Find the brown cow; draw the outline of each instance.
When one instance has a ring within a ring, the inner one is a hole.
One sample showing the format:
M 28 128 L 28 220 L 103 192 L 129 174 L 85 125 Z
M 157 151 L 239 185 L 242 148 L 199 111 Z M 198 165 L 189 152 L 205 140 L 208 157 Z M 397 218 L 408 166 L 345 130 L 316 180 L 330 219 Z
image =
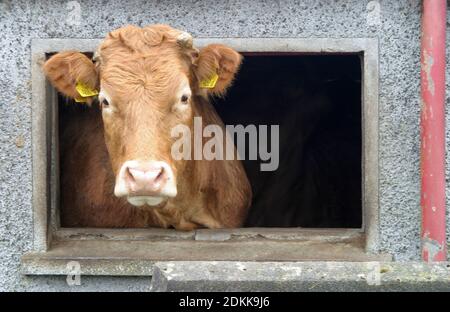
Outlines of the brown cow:
M 54 87 L 64 95 L 93 106 L 76 119 L 69 121 L 61 135 L 61 170 L 64 174 L 61 184 L 65 191 L 61 194 L 63 226 L 116 227 L 141 227 L 154 226 L 187 230 L 201 227 L 216 228 L 242 226 L 251 202 L 251 189 L 242 165 L 239 160 L 174 160 L 171 156 L 171 145 L 175 139 L 171 137 L 171 129 L 180 123 L 192 129 L 194 116 L 202 117 L 203 125 L 216 124 L 224 128 L 221 120 L 208 100 L 208 96 L 223 95 L 241 64 L 241 55 L 227 46 L 211 44 L 198 51 L 192 45 L 192 37 L 186 33 L 164 25 L 154 25 L 146 27 L 127 26 L 109 33 L 99 47 L 92 61 L 82 53 L 73 51 L 57 53 L 44 64 L 44 72 Z M 200 82 L 218 76 L 216 84 L 208 89 L 199 87 Z M 99 91 L 97 108 L 95 89 Z

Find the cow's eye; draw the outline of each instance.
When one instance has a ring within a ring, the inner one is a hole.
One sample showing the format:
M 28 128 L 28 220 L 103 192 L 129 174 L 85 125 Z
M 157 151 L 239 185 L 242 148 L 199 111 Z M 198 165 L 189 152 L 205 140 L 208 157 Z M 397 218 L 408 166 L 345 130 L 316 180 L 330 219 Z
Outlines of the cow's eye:
M 189 100 L 189 96 L 187 95 L 182 95 L 181 100 L 182 103 L 187 104 L 188 100 Z

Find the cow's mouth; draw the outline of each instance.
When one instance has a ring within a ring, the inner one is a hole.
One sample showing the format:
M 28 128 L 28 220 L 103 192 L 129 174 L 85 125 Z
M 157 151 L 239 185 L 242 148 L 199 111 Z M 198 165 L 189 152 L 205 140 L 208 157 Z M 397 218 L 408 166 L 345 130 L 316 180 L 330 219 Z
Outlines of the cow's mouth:
M 146 205 L 154 207 L 159 206 L 160 206 L 168 200 L 168 197 L 156 196 L 129 196 L 128 195 L 127 200 L 131 205 L 136 206 L 142 206 Z

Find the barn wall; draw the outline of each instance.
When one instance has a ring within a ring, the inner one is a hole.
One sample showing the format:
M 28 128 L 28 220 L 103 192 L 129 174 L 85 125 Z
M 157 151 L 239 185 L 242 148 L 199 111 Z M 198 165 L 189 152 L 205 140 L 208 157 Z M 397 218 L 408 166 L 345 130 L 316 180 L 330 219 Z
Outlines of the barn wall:
M 380 205 L 380 233 L 382 251 L 391 253 L 398 261 L 419 259 L 419 240 L 420 218 L 419 195 L 419 127 L 420 1 L 371 1 L 371 5 L 381 3 L 380 19 L 377 18 L 377 9 L 368 13 L 368 0 L 302 1 L 255 1 L 252 6 L 249 1 L 161 1 L 115 0 L 98 2 L 88 1 L 79 1 L 83 20 L 80 25 L 73 25 L 76 21 L 75 10 L 67 7 L 67 1 L 44 1 L 2 0 L 0 4 L 1 58 L 0 71 L 0 290 L 67 289 L 64 277 L 23 277 L 18 270 L 21 255 L 32 248 L 31 163 L 31 98 L 30 43 L 32 38 L 100 38 L 113 29 L 127 23 L 142 25 L 157 23 L 166 23 L 189 31 L 196 37 L 220 36 L 229 37 L 373 37 L 379 38 L 380 52 Z M 89 278 L 85 277 L 81 289 L 90 290 L 108 289 L 123 290 L 147 290 L 149 285 L 149 278 Z M 447 139 L 450 144 L 450 127 L 447 127 Z M 450 154 L 447 158 L 450 166 Z M 450 199 L 450 187 L 447 194 Z
M 450 30 L 448 26 L 450 25 L 450 12 L 449 3 L 447 0 L 447 21 L 446 44 L 446 57 L 447 61 L 446 66 L 446 192 L 447 222 L 447 243 L 450 244 L 450 149 L 449 151 L 450 143 L 450 87 L 450 51 L 449 47 L 450 39 Z

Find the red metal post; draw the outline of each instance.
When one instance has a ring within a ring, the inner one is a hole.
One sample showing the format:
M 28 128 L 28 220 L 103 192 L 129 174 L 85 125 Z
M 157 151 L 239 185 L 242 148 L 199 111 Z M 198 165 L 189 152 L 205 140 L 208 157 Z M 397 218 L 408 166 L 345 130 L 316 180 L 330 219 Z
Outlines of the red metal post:
M 447 256 L 445 209 L 445 64 L 446 18 L 446 0 L 423 0 L 421 51 L 421 99 L 422 103 L 421 120 L 421 192 L 422 226 L 421 236 L 422 244 L 422 257 L 425 262 L 445 261 Z

